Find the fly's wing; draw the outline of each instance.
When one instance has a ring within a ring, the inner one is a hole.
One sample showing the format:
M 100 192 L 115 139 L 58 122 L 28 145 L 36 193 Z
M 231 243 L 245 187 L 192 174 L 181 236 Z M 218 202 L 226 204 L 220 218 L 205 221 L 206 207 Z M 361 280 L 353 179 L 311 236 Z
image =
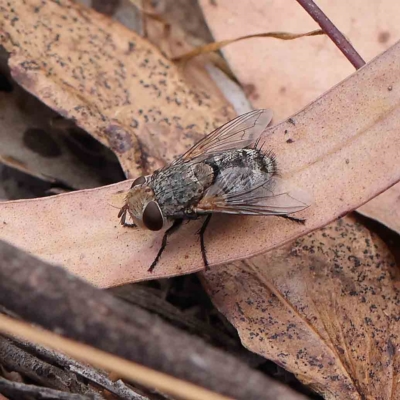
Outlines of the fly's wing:
M 311 204 L 312 200 L 310 195 L 304 191 L 297 188 L 288 182 L 283 180 L 276 176 L 270 176 L 253 186 L 249 176 L 243 170 L 243 174 L 238 173 L 237 169 L 232 168 L 232 171 L 227 170 L 224 179 L 218 181 L 210 187 L 196 207 L 195 211 L 200 214 L 209 213 L 220 213 L 250 215 L 285 215 L 297 212 L 306 208 Z
M 247 147 L 256 142 L 262 133 L 271 121 L 272 117 L 272 111 L 268 109 L 260 109 L 242 115 L 228 122 L 203 138 L 189 150 L 177 159 L 173 164 L 179 163 L 194 159 L 201 160 L 203 156 L 205 157 L 209 155 L 229 150 L 239 149 Z

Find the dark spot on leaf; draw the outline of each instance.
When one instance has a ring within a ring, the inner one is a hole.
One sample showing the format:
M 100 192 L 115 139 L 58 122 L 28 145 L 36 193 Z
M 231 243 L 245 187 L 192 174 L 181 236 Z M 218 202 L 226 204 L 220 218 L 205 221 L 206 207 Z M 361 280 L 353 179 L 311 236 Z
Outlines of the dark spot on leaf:
M 61 149 L 58 144 L 51 135 L 42 129 L 33 128 L 29 128 L 24 132 L 23 139 L 24 145 L 35 153 L 39 154 L 44 157 L 50 158 L 59 157 L 62 153 Z
M 381 43 L 387 43 L 390 38 L 390 33 L 387 31 L 381 31 L 378 36 L 378 42 Z
M 243 85 L 243 89 L 247 97 L 253 99 L 258 99 L 259 97 L 259 95 L 256 90 L 256 86 L 254 84 L 250 83 L 251 84 L 247 84 Z
M 390 357 L 390 359 L 394 356 L 396 352 L 396 348 L 395 346 L 390 339 L 388 341 L 387 350 Z

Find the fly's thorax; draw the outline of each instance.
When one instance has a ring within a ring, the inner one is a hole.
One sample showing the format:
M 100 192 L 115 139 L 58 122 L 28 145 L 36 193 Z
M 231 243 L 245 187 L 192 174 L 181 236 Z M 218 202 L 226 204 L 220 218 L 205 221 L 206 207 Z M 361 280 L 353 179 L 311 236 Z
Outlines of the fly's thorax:
M 129 215 L 135 225 L 154 231 L 159 231 L 164 225 L 165 219 L 157 201 L 153 190 L 146 182 L 142 183 L 144 181 L 138 178 L 128 192 L 125 199 L 125 204 L 120 210 L 121 223 L 124 225 L 127 214 Z M 136 181 L 138 182 L 135 186 Z
M 168 167 L 154 174 L 149 184 L 154 191 L 156 199 L 162 211 L 163 215 L 167 218 L 173 218 L 178 214 L 190 212 L 192 205 L 196 204 L 204 194 L 205 190 L 211 185 L 214 179 L 214 171 L 212 167 L 202 162 L 194 163 L 190 162 Z

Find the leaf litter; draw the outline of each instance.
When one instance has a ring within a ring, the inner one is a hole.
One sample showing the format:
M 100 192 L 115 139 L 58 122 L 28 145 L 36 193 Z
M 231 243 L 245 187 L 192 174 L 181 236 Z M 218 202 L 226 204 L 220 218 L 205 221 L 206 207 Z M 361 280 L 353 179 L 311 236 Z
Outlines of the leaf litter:
M 308 220 L 303 227 L 277 218 L 240 217 L 224 216 L 213 218 L 205 238 L 210 264 L 215 265 L 259 254 L 318 228 L 364 203 L 400 179 L 398 157 L 400 118 L 398 113 L 400 90 L 394 83 L 399 79 L 400 45 L 397 45 L 323 96 L 291 119 L 266 131 L 268 148 L 276 154 L 281 173 L 285 179 L 296 181 L 297 186 L 310 192 L 314 198 L 313 206 L 300 214 Z M 102 287 L 193 272 L 203 268 L 196 232 L 199 227 L 197 222 L 188 224 L 170 240 L 170 245 L 153 274 L 146 272 L 159 247 L 162 235 L 119 227 L 113 194 L 130 187 L 128 181 L 113 186 L 77 192 L 47 199 L 2 204 L 0 209 L 3 222 L 0 226 L 0 237 L 51 262 L 60 264 L 95 284 Z M 152 96 L 138 88 L 138 93 L 130 96 L 131 104 L 125 107 L 120 104 L 120 92 L 110 93 L 108 99 L 87 96 L 85 110 L 77 103 L 67 105 L 76 113 L 77 123 L 86 126 L 100 120 L 101 125 L 111 109 L 105 105 L 115 104 L 114 110 L 119 109 L 118 117 L 141 108 L 147 110 L 138 130 L 120 132 L 114 136 L 123 147 L 115 151 L 125 168 L 129 167 L 128 175 L 135 177 L 138 173 L 138 165 L 143 165 L 138 153 L 142 152 L 148 170 L 158 164 L 147 161 L 156 159 L 162 163 L 173 158 L 174 153 L 181 153 L 186 146 L 178 140 L 185 128 L 173 131 L 150 117 L 149 110 L 163 110 L 163 115 L 172 115 L 169 120 L 196 124 L 196 134 L 192 131 L 184 135 L 183 142 L 192 144 L 203 133 L 208 133 L 217 120 L 209 120 L 213 114 L 222 119 L 221 109 L 229 110 L 227 106 L 209 99 L 194 106 L 195 92 L 185 89 L 181 98 L 183 107 L 168 102 L 166 96 Z M 118 57 L 130 57 L 130 70 L 137 74 L 145 63 L 142 57 L 135 58 L 132 54 L 139 53 L 153 57 L 154 68 L 145 72 L 154 76 L 172 73 L 169 85 L 182 88 L 183 83 L 173 65 L 145 41 L 131 32 L 90 11 L 66 2 L 65 17 L 72 22 L 70 14 L 79 20 L 84 15 L 93 22 L 85 30 L 95 29 L 104 37 L 110 26 L 121 36 L 107 36 L 107 58 L 113 54 L 114 64 L 118 64 Z M 48 102 L 54 97 L 66 95 L 64 91 L 49 92 L 52 82 L 59 83 L 60 78 L 55 78 L 56 69 L 49 75 L 41 70 L 47 66 L 26 70 L 30 48 L 17 47 L 10 61 L 21 82 L 26 83 Z M 19 33 L 3 18 L 3 37 L 9 46 L 19 42 Z M 20 23 L 24 20 L 24 32 L 30 32 L 32 39 L 37 45 L 33 50 L 39 54 L 41 47 L 47 47 L 46 41 L 34 41 L 35 36 L 22 17 L 30 7 L 22 7 Z M 59 21 L 61 10 L 53 3 L 48 3 L 43 12 L 43 18 L 56 14 L 52 20 Z M 115 80 L 115 71 L 106 63 L 100 75 L 103 83 Z M 71 59 L 79 57 L 81 49 L 68 48 Z M 80 88 L 84 92 L 96 83 L 93 77 Z M 126 51 L 134 37 L 135 52 L 127 56 Z M 139 164 L 129 163 L 130 153 L 139 156 Z M 36 230 L 24 230 L 26 219 Z M 129 149 L 124 150 L 126 136 L 131 138 Z M 81 99 L 83 95 L 76 96 L 78 88 L 73 91 L 74 99 Z M 151 148 L 156 155 L 152 159 L 148 152 Z M 48 235 L 56 229 L 58 235 Z M 180 116 L 171 110 L 179 110 Z M 102 136 L 106 143 L 108 135 Z M 57 47 L 65 50 L 60 43 Z
M 349 217 L 278 249 L 253 259 L 213 269 L 204 275 L 205 284 L 211 292 L 211 297 L 239 330 L 245 346 L 292 371 L 304 382 L 311 385 L 328 398 L 358 398 L 362 395 L 394 396 L 396 392 L 398 329 L 395 304 L 398 300 L 398 275 L 391 256 L 381 242 Z M 41 201 L 7 203 L 0 213 L 10 219 L 5 225 L 15 225 L 4 232 L 15 242 L 18 233 L 24 231 L 23 220 L 29 220 L 38 225 L 36 244 L 29 231 L 21 242 L 35 253 L 56 263 L 61 263 L 75 273 L 103 287 L 139 280 L 185 273 L 192 262 L 190 257 L 199 251 L 194 236 L 196 228 L 188 226 L 178 239 L 181 245 L 176 256 L 165 266 L 160 264 L 154 274 L 146 276 L 146 256 L 151 263 L 150 246 L 156 252 L 158 247 L 153 234 L 121 231 L 115 220 L 115 214 L 123 197 L 123 193 L 131 184 L 127 181 L 113 186 L 75 193 Z M 313 104 L 303 112 L 309 114 L 310 128 L 306 134 L 319 134 L 321 127 L 313 119 L 324 120 L 328 114 L 327 106 L 331 101 L 335 112 L 340 100 L 328 94 L 328 99 Z M 276 324 L 269 323 L 261 325 L 262 333 L 255 331 L 260 326 L 254 305 L 259 297 L 265 302 L 265 289 L 270 290 L 268 310 L 275 318 Z M 378 108 L 372 121 L 388 118 L 390 106 L 379 95 L 367 105 L 364 100 L 354 106 L 363 105 L 360 114 L 374 105 Z M 229 301 L 230 297 L 240 303 L 246 295 L 242 310 L 252 309 L 241 316 L 250 324 L 235 321 L 237 309 Z M 319 217 L 319 227 L 326 216 L 333 219 L 336 214 L 325 206 L 325 216 L 323 207 L 311 216 Z M 282 125 L 295 131 L 304 122 L 301 114 Z M 282 263 L 282 258 L 300 263 L 287 262 L 280 273 L 278 265 L 270 277 L 270 265 Z M 322 158 L 329 158 L 329 148 L 322 152 L 324 136 L 317 144 Z M 276 127 L 269 130 L 277 135 L 294 134 L 288 129 L 280 130 Z M 57 244 L 48 234 L 55 229 L 61 233 Z M 292 135 L 286 142 L 296 151 L 298 143 Z M 290 162 L 284 165 L 289 175 L 297 172 Z M 352 199 L 353 203 L 342 204 L 342 211 L 351 209 L 357 201 Z M 353 82 L 352 87 L 359 90 L 367 86 L 365 78 L 364 84 Z M 368 346 L 363 346 L 359 337 L 353 338 L 360 332 L 363 339 L 368 338 Z M 312 108 L 323 108 L 318 118 L 312 112 Z M 365 186 L 358 199 L 359 205 L 365 198 Z M 318 252 L 311 248 L 316 240 L 320 240 Z M 303 257 L 316 264 L 317 268 L 305 264 Z M 294 158 L 298 168 L 310 168 Z M 176 245 L 175 241 L 167 250 L 175 254 Z M 276 146 L 280 153 L 286 148 L 278 141 Z M 362 271 L 354 284 L 356 268 Z M 357 307 L 353 310 L 351 300 L 357 298 Z M 379 81 L 379 72 L 375 71 L 373 81 Z M 369 121 L 365 130 L 372 129 L 374 122 Z M 372 263 L 378 259 L 380 263 L 374 271 Z M 385 86 L 386 82 L 376 82 L 376 88 Z M 354 159 L 345 158 L 345 164 L 350 165 Z M 345 246 L 346 238 L 351 238 L 351 246 Z M 331 260 L 336 257 L 340 261 L 332 266 Z M 382 124 L 389 130 L 398 126 Z M 242 272 L 241 279 L 236 279 L 237 270 Z M 338 176 L 346 169 L 336 168 Z M 265 246 L 271 246 L 271 239 L 267 238 Z M 232 238 L 225 240 L 225 246 L 230 245 Z M 320 162 L 316 156 L 309 164 Z M 148 170 L 154 168 L 153 163 L 147 163 Z M 268 223 L 277 232 L 272 219 Z M 41 222 L 44 214 L 49 224 Z M 131 177 L 138 173 L 133 166 Z M 256 346 L 257 341 L 269 344 Z M 345 98 L 343 91 L 335 94 Z M 166 149 L 167 159 L 173 158 Z M 351 253 L 346 262 L 346 250 Z M 163 271 L 174 263 L 176 267 Z M 241 283 L 239 290 L 231 288 Z M 291 309 L 297 311 L 291 314 L 285 319 Z M 317 334 L 313 333 L 314 325 L 318 328 Z M 365 147 L 365 140 L 357 143 Z M 21 224 L 15 222 L 22 215 Z M 110 232 L 110 225 L 118 231 Z M 159 157 L 160 165 L 164 162 L 163 157 Z M 298 317 L 293 325 L 293 314 Z M 340 148 L 340 139 L 334 152 Z M 127 251 L 134 252 L 130 258 Z M 137 261 L 142 263 L 139 271 Z M 396 79 L 392 70 L 391 79 Z M 373 190 L 378 190 L 375 181 Z M 59 260 L 53 257 L 58 252 Z M 268 279 L 274 282 L 267 286 Z M 391 375 L 393 384 L 389 388 Z M 221 300 L 221 293 L 227 296 Z M 183 257 L 183 265 L 178 264 Z M 372 318 L 364 316 L 372 313 Z M 292 271 L 293 265 L 299 267 Z M 378 369 L 371 365 L 377 363 Z M 381 329 L 386 324 L 389 328 Z

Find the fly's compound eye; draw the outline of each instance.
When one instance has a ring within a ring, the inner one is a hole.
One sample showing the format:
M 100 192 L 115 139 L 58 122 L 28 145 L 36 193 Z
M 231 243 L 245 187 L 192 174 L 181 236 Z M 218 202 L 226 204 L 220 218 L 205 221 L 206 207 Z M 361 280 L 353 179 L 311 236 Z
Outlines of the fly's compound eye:
M 163 216 L 161 211 L 158 205 L 155 201 L 150 201 L 146 206 L 144 210 L 142 219 L 144 224 L 146 228 L 152 231 L 157 231 L 163 228 Z
M 131 186 L 131 188 L 132 188 L 138 185 L 144 184 L 146 181 L 145 177 L 143 176 L 140 177 L 134 180 Z

